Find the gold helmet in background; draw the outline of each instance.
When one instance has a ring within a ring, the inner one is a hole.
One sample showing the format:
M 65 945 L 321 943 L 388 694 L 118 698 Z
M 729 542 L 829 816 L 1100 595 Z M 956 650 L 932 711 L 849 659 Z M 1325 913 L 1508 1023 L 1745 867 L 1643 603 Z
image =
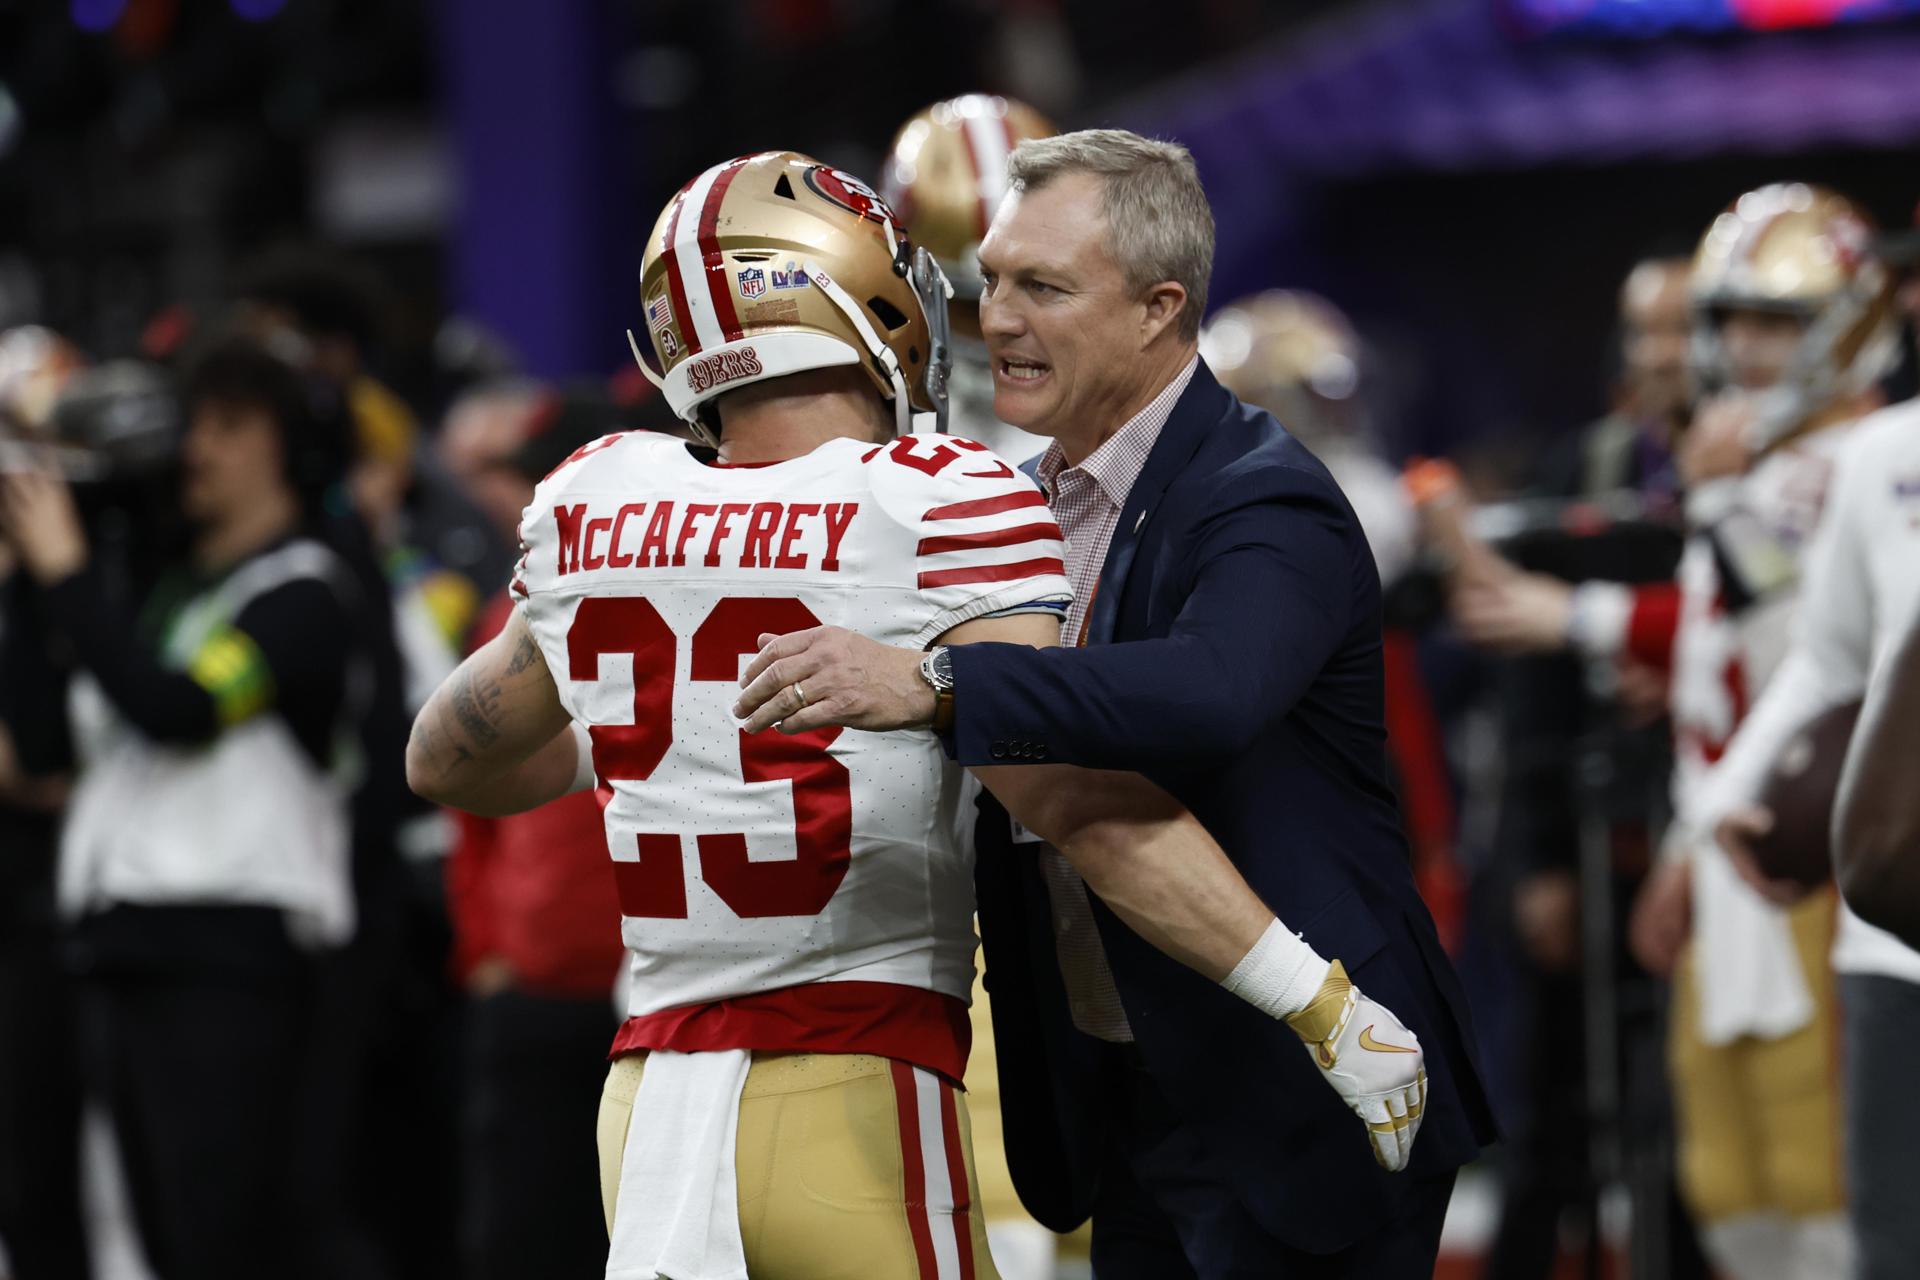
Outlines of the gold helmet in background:
M 1760 448 L 1777 442 L 1834 401 L 1865 391 L 1892 369 L 1898 352 L 1892 275 L 1872 253 L 1874 227 L 1870 218 L 1849 199 L 1827 188 L 1799 183 L 1779 183 L 1744 193 L 1716 218 L 1698 246 L 1688 284 L 1695 315 L 1693 363 L 1702 385 L 1710 391 L 1728 383 L 1728 364 L 1719 324 L 1729 310 L 1758 310 L 1795 315 L 1805 320 L 1806 330 L 1762 417 L 1754 443 Z
M 968 94 L 934 104 L 910 118 L 893 138 L 881 186 L 886 198 L 899 212 L 916 241 L 930 250 L 963 298 L 977 298 L 982 287 L 976 251 L 1007 188 L 1007 160 L 1021 141 L 1052 136 L 1058 131 L 1038 111 L 1019 101 L 986 94 Z
M 1323 297 L 1303 291 L 1273 290 L 1236 300 L 1211 317 L 1200 336 L 1200 351 L 1219 381 L 1243 401 L 1273 413 L 1291 432 L 1312 445 L 1323 445 L 1357 433 L 1361 427 L 1359 402 L 1361 350 L 1358 337 L 1345 315 Z
M 946 302 L 950 289 L 930 254 L 915 248 L 886 202 L 860 179 L 794 152 L 767 152 L 735 159 L 708 169 L 680 190 L 661 213 L 644 252 L 640 281 L 645 325 L 658 366 L 649 363 L 630 331 L 635 358 L 662 390 L 672 410 L 712 443 L 716 432 L 700 411 L 720 394 L 766 379 L 812 369 L 854 364 L 864 368 L 882 398 L 893 403 L 899 432 L 906 434 L 913 409 L 945 414 L 948 349 Z

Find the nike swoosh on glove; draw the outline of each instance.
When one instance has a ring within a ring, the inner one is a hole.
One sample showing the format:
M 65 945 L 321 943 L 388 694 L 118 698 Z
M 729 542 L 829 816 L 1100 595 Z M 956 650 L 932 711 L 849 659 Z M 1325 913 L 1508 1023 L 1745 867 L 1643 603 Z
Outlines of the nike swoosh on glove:
M 1377 1161 L 1391 1173 L 1406 1168 L 1424 1113 L 1426 1082 L 1423 1053 L 1414 1034 L 1389 1010 L 1364 996 L 1351 983 L 1341 963 L 1336 959 L 1312 1002 L 1285 1020 L 1303 1039 L 1328 1082 L 1368 1128 Z

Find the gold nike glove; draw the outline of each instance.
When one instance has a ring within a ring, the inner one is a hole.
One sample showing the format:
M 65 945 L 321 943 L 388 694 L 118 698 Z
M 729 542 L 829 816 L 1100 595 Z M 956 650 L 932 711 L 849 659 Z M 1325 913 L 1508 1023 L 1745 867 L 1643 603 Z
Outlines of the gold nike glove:
M 1304 1008 L 1284 1019 L 1303 1039 L 1328 1082 L 1368 1127 L 1377 1161 L 1391 1173 L 1405 1169 L 1423 1116 L 1426 1091 L 1424 1057 L 1417 1038 L 1389 1010 L 1364 996 L 1351 983 L 1340 961 L 1335 960 L 1315 996 Z

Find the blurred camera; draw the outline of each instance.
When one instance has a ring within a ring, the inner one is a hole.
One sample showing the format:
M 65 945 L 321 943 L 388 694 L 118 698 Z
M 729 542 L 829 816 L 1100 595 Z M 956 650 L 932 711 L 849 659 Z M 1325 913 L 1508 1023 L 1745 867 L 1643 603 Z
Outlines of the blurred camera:
M 0 472 L 51 467 L 70 483 L 98 565 L 121 582 L 146 580 L 175 540 L 169 535 L 179 527 L 176 475 L 182 421 L 173 379 L 161 367 L 137 361 L 123 360 L 70 372 L 36 421 L 12 403 L 0 410 Z

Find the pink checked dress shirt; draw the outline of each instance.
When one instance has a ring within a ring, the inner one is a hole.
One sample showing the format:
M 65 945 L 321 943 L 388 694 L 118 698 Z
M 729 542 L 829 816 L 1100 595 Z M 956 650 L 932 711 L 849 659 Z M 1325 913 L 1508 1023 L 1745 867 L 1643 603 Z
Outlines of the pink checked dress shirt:
M 1074 598 L 1064 623 L 1063 642 L 1084 644 L 1086 621 L 1110 544 L 1128 496 L 1177 401 L 1196 371 L 1197 356 L 1146 406 L 1077 466 L 1067 466 L 1059 443 L 1049 445 L 1037 467 L 1037 476 L 1067 543 L 1066 567 Z M 1085 884 L 1060 853 L 1048 845 L 1040 853 L 1042 871 L 1052 902 L 1056 950 L 1074 1023 L 1083 1032 L 1114 1043 L 1133 1040 L 1092 915 Z

